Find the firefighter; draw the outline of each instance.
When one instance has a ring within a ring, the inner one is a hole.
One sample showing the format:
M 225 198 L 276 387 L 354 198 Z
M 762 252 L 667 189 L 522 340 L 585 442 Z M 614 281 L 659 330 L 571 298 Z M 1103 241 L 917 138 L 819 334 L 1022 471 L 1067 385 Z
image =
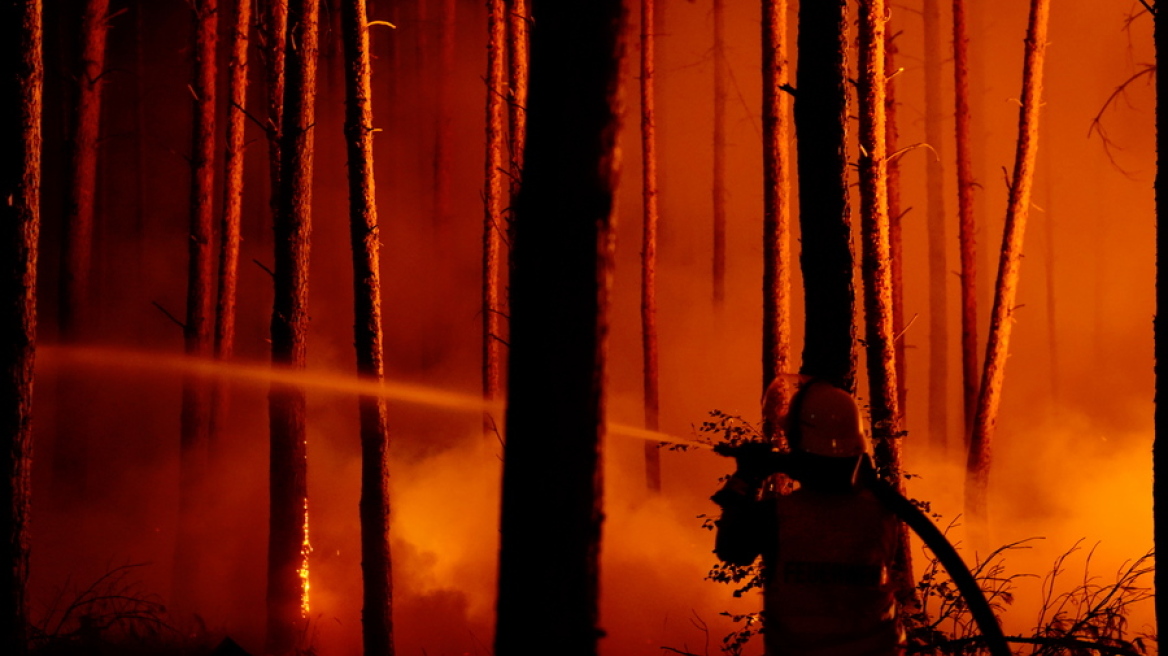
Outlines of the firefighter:
M 888 569 L 895 553 L 897 521 L 869 489 L 872 473 L 871 448 L 856 402 L 850 394 L 823 380 L 811 380 L 787 395 L 773 385 L 764 405 L 785 439 L 790 450 L 781 454 L 766 444 L 751 444 L 733 449 L 738 469 L 713 499 L 724 510 L 717 524 L 715 554 L 726 563 L 744 566 L 753 563 L 760 554 L 763 559 L 764 593 L 763 625 L 767 656 L 889 656 L 903 653 L 904 635 L 898 625 L 893 583 Z M 766 492 L 763 483 L 780 469 L 795 482 L 784 493 Z M 776 398 L 791 398 L 789 403 L 776 402 Z

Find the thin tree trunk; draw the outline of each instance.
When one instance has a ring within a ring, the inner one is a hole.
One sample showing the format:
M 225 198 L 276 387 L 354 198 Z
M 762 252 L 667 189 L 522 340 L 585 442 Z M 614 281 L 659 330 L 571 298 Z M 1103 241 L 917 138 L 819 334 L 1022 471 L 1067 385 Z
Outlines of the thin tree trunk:
M 955 89 L 955 119 L 961 274 L 963 403 L 963 446 L 967 449 L 976 410 L 979 378 L 978 364 L 977 311 L 976 225 L 973 203 L 974 182 L 972 170 L 968 72 L 968 41 L 966 30 L 964 0 L 953 0 L 953 38 Z
M 1037 149 L 1039 116 L 1042 98 L 1042 81 L 1047 39 L 1050 0 L 1031 0 L 1029 23 L 1026 40 L 1018 139 L 992 313 L 976 416 L 967 465 L 965 492 L 965 512 L 975 526 L 985 526 L 987 519 L 986 500 L 991 459 L 991 445 L 997 418 L 1013 321 L 1014 304 L 1018 282 L 1024 233 L 1030 203 Z
M 655 40 L 653 26 L 654 0 L 641 0 L 641 74 L 640 78 L 642 167 L 642 204 L 643 226 L 641 262 L 641 308 L 643 367 L 643 402 L 646 429 L 656 432 L 659 428 L 659 383 L 656 286 L 658 203 L 654 79 Z M 656 444 L 647 440 L 644 445 L 645 466 L 647 486 L 651 492 L 661 492 L 661 473 L 660 450 Z
M 764 393 L 776 377 L 790 371 L 791 362 L 790 349 L 790 192 L 789 107 L 786 89 L 791 81 L 787 56 L 787 0 L 762 0 L 762 87 L 764 216 L 763 223 L 764 262 L 763 285 L 762 389 Z M 772 436 L 776 427 L 767 425 L 764 430 L 768 436 Z
M 273 218 L 278 213 L 280 180 L 281 152 L 281 131 L 284 102 L 285 74 L 285 50 L 287 38 L 288 8 L 288 0 L 262 0 L 267 3 L 262 25 L 263 52 L 265 60 L 267 126 L 269 149 L 270 211 Z M 263 232 L 265 240 L 267 231 Z
M 500 274 L 500 254 L 504 224 L 503 173 L 504 169 L 505 111 L 506 17 L 504 0 L 488 0 L 487 98 L 486 103 L 485 211 L 483 251 L 482 311 L 483 317 L 482 356 L 482 374 L 483 398 L 489 403 L 499 397 L 501 383 L 500 340 L 501 321 Z M 484 415 L 484 434 L 498 433 L 495 418 L 487 411 Z
M 372 92 L 370 77 L 370 55 L 366 0 L 346 0 L 341 8 L 346 77 L 346 114 L 345 131 L 348 150 L 351 242 L 353 253 L 355 315 L 355 341 L 358 376 L 364 380 L 382 383 L 384 370 L 382 344 L 379 238 L 374 184 Z M 363 623 L 364 653 L 368 656 L 392 656 L 394 652 L 392 612 L 392 575 L 389 538 L 390 513 L 388 453 L 390 442 L 387 402 L 379 396 L 362 396 L 359 400 L 360 430 L 362 450 L 360 511 L 363 584 Z
M 898 146 L 899 138 L 897 123 L 896 81 L 894 76 L 897 72 L 894 63 L 897 51 L 895 33 L 886 37 L 886 95 L 885 100 L 888 197 L 890 255 L 891 261 L 893 322 L 899 415 L 902 427 L 907 421 L 907 384 L 905 303 L 904 298 L 902 219 L 907 210 L 902 210 Z
M 924 0 L 925 76 L 925 121 L 926 141 L 933 151 L 927 159 L 926 177 L 929 302 L 928 432 L 930 443 L 937 449 L 948 449 L 948 358 L 949 344 L 947 323 L 948 309 L 948 296 L 946 291 L 950 274 L 946 260 L 946 214 L 944 196 L 943 142 L 942 75 L 943 45 L 939 0 Z
M 801 261 L 805 291 L 805 340 L 801 373 L 827 379 L 845 390 L 854 391 L 856 369 L 853 270 L 854 264 L 849 206 L 846 146 L 847 108 L 847 4 L 842 0 L 800 3 L 799 14 L 798 60 L 794 115 L 796 124 L 801 236 Z
M 213 319 L 212 315 L 214 255 L 212 242 L 214 161 L 217 23 L 217 0 L 197 0 L 192 6 L 195 23 L 194 60 L 194 78 L 191 90 L 194 96 L 191 170 L 188 281 L 186 316 L 184 327 L 185 352 L 189 357 L 200 358 L 211 356 L 213 351 Z M 181 611 L 194 611 L 199 609 L 197 588 L 201 580 L 200 559 L 202 533 L 196 513 L 205 474 L 209 443 L 211 392 L 206 380 L 188 376 L 183 381 L 179 494 L 179 512 L 172 601 Z
M 726 146 L 726 96 L 725 21 L 725 0 L 713 0 L 713 58 L 714 62 L 713 133 L 713 182 L 712 186 L 713 226 L 712 245 L 713 249 L 712 264 L 713 298 L 715 306 L 720 306 L 725 299 L 726 233 L 727 228 L 725 168 Z
M 1154 547 L 1168 545 L 1168 449 L 1168 76 L 1161 53 L 1168 53 L 1168 14 L 1153 12 L 1156 61 L 1155 85 L 1157 98 L 1156 117 L 1157 171 L 1155 181 L 1156 223 L 1156 312 L 1154 322 L 1155 392 L 1153 458 L 1153 499 Z M 1157 627 L 1168 627 L 1168 568 L 1160 567 L 1154 571 L 1155 615 Z
M 877 469 L 881 477 L 902 492 L 904 488 L 901 472 L 901 427 L 893 323 L 893 291 L 888 200 L 885 45 L 885 0 L 865 0 L 859 3 L 859 141 L 860 147 L 859 170 L 861 204 L 862 274 L 864 286 L 867 368 L 869 384 L 869 403 Z M 892 569 L 897 582 L 898 599 L 905 608 L 915 607 L 915 583 L 912 570 L 910 545 L 906 526 L 898 523 L 898 543 Z
M 526 128 L 526 109 L 528 90 L 528 37 L 530 18 L 528 8 L 528 0 L 507 0 L 508 9 L 507 32 L 507 49 L 509 57 L 508 80 L 509 138 L 511 181 L 510 192 L 511 204 L 515 201 L 518 194 L 523 166 L 523 156 Z
M 233 354 L 236 318 L 236 300 L 240 243 L 243 182 L 245 121 L 249 34 L 251 15 L 251 0 L 233 0 L 235 23 L 232 31 L 231 52 L 229 63 L 229 88 L 227 142 L 225 161 L 223 218 L 221 227 L 215 333 L 215 357 L 220 360 L 229 360 Z M 217 381 L 213 390 L 211 425 L 211 438 L 213 443 L 220 438 L 219 430 L 226 416 L 228 401 L 224 384 Z
M 88 285 L 91 263 L 99 133 L 108 26 L 109 0 L 86 0 L 81 25 L 82 50 L 77 73 L 77 92 L 74 118 L 72 126 L 63 240 L 63 254 L 60 281 L 59 316 L 62 338 L 74 341 L 87 321 Z
M 537 0 L 533 3 L 532 58 L 525 177 L 517 208 L 506 441 L 503 478 L 498 608 L 495 653 L 501 656 L 529 654 L 533 645 L 551 645 L 567 656 L 596 656 L 600 635 L 598 589 L 603 487 L 601 469 L 604 434 L 607 315 L 613 260 L 614 214 L 621 107 L 619 76 L 624 55 L 625 18 L 622 0 L 597 0 L 584 4 Z M 549 426 L 556 426 L 556 439 L 548 440 Z M 539 539 L 533 541 L 531 531 L 538 525 Z
M 281 131 L 281 164 L 279 204 L 275 222 L 275 294 L 271 325 L 273 366 L 298 370 L 306 367 L 307 313 L 316 76 L 319 0 L 294 0 L 288 4 L 288 28 L 284 114 Z M 306 401 L 304 388 L 293 385 L 272 383 L 269 399 L 270 435 L 270 499 L 267 610 L 267 654 L 285 654 L 294 649 L 303 636 L 308 608 L 308 517 L 306 439 Z
M 0 582 L 0 651 L 11 656 L 23 656 L 28 653 L 29 617 L 28 585 L 34 366 L 36 334 L 36 273 L 40 219 L 39 205 L 42 138 L 41 130 L 43 71 L 42 34 L 42 8 L 40 0 L 4 3 L 0 9 L 0 66 L 4 70 L 0 78 L 0 156 L 5 164 L 0 167 L 0 195 L 8 201 L 0 205 L 0 262 L 4 262 L 0 282 L 0 331 L 6 336 L 0 351 L 0 527 L 3 537 Z
M 439 10 L 438 25 L 438 65 L 436 88 L 436 109 L 435 113 L 433 199 L 436 224 L 441 225 L 451 218 L 451 166 L 453 139 L 453 128 L 451 87 L 455 62 L 455 31 L 456 5 L 455 0 L 442 0 Z

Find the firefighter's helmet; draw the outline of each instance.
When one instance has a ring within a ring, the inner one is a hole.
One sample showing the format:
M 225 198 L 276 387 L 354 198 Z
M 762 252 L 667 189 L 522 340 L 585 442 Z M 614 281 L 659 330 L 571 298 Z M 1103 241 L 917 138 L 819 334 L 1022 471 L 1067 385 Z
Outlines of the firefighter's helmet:
M 787 433 L 792 447 L 805 452 L 826 457 L 851 458 L 871 453 L 870 443 L 863 426 L 860 410 L 851 394 L 825 381 L 817 380 L 806 383 L 793 400 L 791 409 L 797 416 L 788 417 Z

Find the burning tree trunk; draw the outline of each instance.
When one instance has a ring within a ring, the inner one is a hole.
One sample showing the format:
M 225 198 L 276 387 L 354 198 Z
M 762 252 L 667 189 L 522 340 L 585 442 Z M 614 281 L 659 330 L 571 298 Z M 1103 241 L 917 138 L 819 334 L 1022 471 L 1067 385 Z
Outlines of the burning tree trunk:
M 712 197 L 713 208 L 712 263 L 713 299 L 716 306 L 720 306 L 724 301 L 725 293 L 726 245 L 726 199 L 725 166 L 726 139 L 725 130 L 726 95 L 725 22 L 725 0 L 713 0 L 713 58 L 714 62 L 713 149 L 713 174 Z
M 1050 0 L 1031 0 L 1029 22 L 1026 40 L 1018 139 L 992 313 L 977 409 L 968 458 L 965 488 L 965 513 L 976 525 L 985 525 L 987 518 L 986 500 L 990 463 L 990 448 L 997 417 L 1013 320 L 1014 305 L 1018 281 L 1024 232 L 1029 209 L 1038 139 L 1038 127 Z
M 288 4 L 288 28 L 284 114 L 281 130 L 281 160 L 278 211 L 275 218 L 275 293 L 271 325 L 273 366 L 302 370 L 306 362 L 307 312 L 313 154 L 314 103 L 318 46 L 318 0 L 294 0 Z M 293 650 L 302 636 L 308 610 L 308 520 L 305 391 L 296 385 L 272 383 L 269 399 L 270 435 L 270 499 L 267 606 L 267 654 L 285 654 Z
M 521 180 L 525 134 L 528 74 L 528 37 L 529 23 L 528 0 L 507 0 L 508 7 L 507 38 L 507 48 L 509 56 L 508 82 L 509 138 L 511 169 L 511 183 L 510 194 L 512 204 L 517 197 Z
M 365 0 L 346 0 L 341 7 L 346 77 L 346 112 L 345 131 L 348 150 L 351 242 L 353 253 L 355 318 L 355 340 L 358 376 L 379 384 L 383 379 L 383 365 L 378 221 L 375 200 L 369 35 Z M 359 400 L 360 429 L 362 450 L 360 517 L 363 579 L 363 619 L 364 653 L 370 656 L 393 656 L 392 585 L 389 533 L 390 512 L 388 455 L 389 443 L 388 413 L 385 400 L 378 396 L 362 396 Z
M 946 261 L 945 211 L 943 174 L 943 112 L 941 104 L 942 64 L 944 50 L 940 21 L 939 0 L 924 0 L 925 76 L 925 119 L 926 141 L 934 152 L 927 158 L 926 175 L 929 300 L 928 433 L 931 443 L 938 449 L 948 448 L 947 426 L 948 408 L 948 334 L 947 330 L 948 298 L 946 291 L 949 273 Z
M 887 160 L 885 21 L 886 7 L 884 0 L 864 0 L 859 5 L 859 133 L 860 152 L 859 167 L 861 206 L 862 265 L 866 330 L 866 344 L 869 399 L 876 465 L 881 477 L 903 492 L 900 462 L 901 415 L 898 406 L 899 396 L 893 326 L 893 289 L 889 227 Z M 915 606 L 910 544 L 906 526 L 898 523 L 898 542 L 893 572 L 898 582 L 898 599 L 907 607 Z
M 517 204 L 505 455 L 504 460 L 496 655 L 529 654 L 532 645 L 551 645 L 571 656 L 595 656 L 598 642 L 598 560 L 602 517 L 601 450 L 605 431 L 604 404 L 608 294 L 613 258 L 613 216 L 617 175 L 617 139 L 620 127 L 619 74 L 624 53 L 624 13 L 622 0 L 597 0 L 587 3 L 538 0 L 533 4 L 531 87 L 524 184 Z M 531 539 L 532 527 L 539 527 L 540 539 Z
M 762 0 L 763 144 L 764 209 L 763 238 L 764 246 L 763 301 L 762 388 L 766 390 L 774 378 L 790 371 L 790 191 L 789 110 L 785 87 L 789 85 L 789 65 L 787 59 L 787 0 Z M 771 435 L 774 427 L 766 426 L 766 434 Z
M 0 527 L 2 551 L 0 566 L 0 652 L 16 656 L 28 654 L 28 604 L 29 540 L 28 531 L 31 485 L 32 407 L 36 329 L 36 269 L 38 252 L 43 64 L 42 47 L 42 9 L 40 0 L 3 3 L 0 13 L 0 30 L 2 47 L 0 85 L 0 155 L 5 162 L 0 168 L 0 195 L 8 201 L 0 205 L 0 262 L 4 263 L 0 281 L 0 330 L 7 336 L 0 351 Z
M 504 0 L 488 0 L 488 55 L 486 117 L 485 218 L 484 224 L 482 302 L 483 325 L 482 362 L 483 397 L 488 404 L 499 396 L 501 382 L 500 343 L 501 317 L 500 280 L 500 254 L 504 224 L 503 176 L 504 166 L 505 92 L 506 18 Z M 487 410 L 484 416 L 484 434 L 497 432 L 495 420 Z
M 223 219 L 221 227 L 215 333 L 215 355 L 217 359 L 226 360 L 232 357 L 235 330 L 237 275 L 240 244 L 244 154 L 244 138 L 248 59 L 247 55 L 251 12 L 251 0 L 234 0 L 235 25 L 232 32 L 231 55 L 229 62 L 229 91 L 227 141 L 225 164 Z M 212 442 L 216 440 L 227 406 L 224 387 L 220 382 L 214 386 L 210 431 Z
M 641 273 L 641 312 L 643 359 L 643 400 L 646 430 L 655 431 L 659 430 L 659 389 L 656 284 L 658 201 L 654 87 L 654 69 L 655 43 L 653 30 L 654 0 L 641 0 L 641 78 L 640 83 L 642 155 L 643 164 L 642 175 L 643 229 Z M 644 448 L 647 487 L 651 492 L 659 492 L 661 487 L 660 451 L 657 444 L 646 440 Z
M 886 78 L 886 95 L 885 99 L 887 168 L 890 257 L 891 261 L 892 307 L 898 402 L 901 425 L 905 424 L 907 416 L 907 374 L 905 340 L 906 323 L 904 317 L 903 255 L 902 218 L 907 210 L 902 210 L 900 191 L 900 173 L 897 149 L 899 135 L 897 127 L 897 103 L 895 99 L 895 76 L 897 69 L 893 66 L 897 50 L 894 35 L 886 36 L 885 64 Z M 887 71 L 894 71 L 890 76 Z
M 976 410 L 978 388 L 977 345 L 976 228 L 973 204 L 974 181 L 972 171 L 968 71 L 968 39 L 966 33 L 964 0 L 953 0 L 953 39 L 955 86 L 955 119 L 959 213 L 959 231 L 961 271 L 962 334 L 963 409 L 964 413 L 963 445 L 967 447 Z
M 438 9 L 440 13 L 438 20 L 438 46 L 439 54 L 436 87 L 436 101 L 434 147 L 434 209 L 436 222 L 440 225 L 450 218 L 451 173 L 452 119 L 451 85 L 455 60 L 455 28 L 456 6 L 455 0 L 442 0 Z
M 63 239 L 63 254 L 60 281 L 59 316 L 62 337 L 67 340 L 75 339 L 81 326 L 85 324 L 89 274 L 91 267 L 97 160 L 106 46 L 108 26 L 109 0 L 86 0 L 81 25 L 82 50 L 77 75 L 77 91 L 74 120 L 72 125 Z
M 1159 54 L 1168 52 L 1168 16 L 1155 11 L 1153 15 L 1156 62 L 1155 82 L 1157 102 L 1156 119 L 1157 172 L 1155 182 L 1156 216 L 1156 309 L 1154 324 L 1155 392 L 1153 459 L 1153 491 L 1154 547 L 1168 545 L 1168 441 L 1168 227 L 1168 126 L 1168 73 Z M 1168 627 L 1168 568 L 1160 567 L 1154 573 L 1156 627 Z
M 198 0 L 192 4 L 195 19 L 194 78 L 191 88 L 194 98 L 193 142 L 191 160 L 191 204 L 187 306 L 184 328 L 185 353 L 190 357 L 203 358 L 212 354 L 212 306 L 213 280 L 212 209 L 214 149 L 217 22 L 217 0 Z M 178 530 L 175 559 L 173 601 L 184 611 L 196 610 L 195 588 L 200 580 L 199 561 L 199 523 L 194 516 L 205 474 L 210 425 L 210 390 L 205 380 L 189 376 L 184 379 L 182 400 Z
M 802 249 L 800 258 L 805 290 L 805 341 L 801 373 L 824 378 L 846 389 L 854 390 L 855 368 L 855 338 L 853 270 L 854 263 L 848 203 L 846 140 L 847 110 L 847 5 L 843 0 L 800 3 L 796 95 L 794 109 L 796 127 Z

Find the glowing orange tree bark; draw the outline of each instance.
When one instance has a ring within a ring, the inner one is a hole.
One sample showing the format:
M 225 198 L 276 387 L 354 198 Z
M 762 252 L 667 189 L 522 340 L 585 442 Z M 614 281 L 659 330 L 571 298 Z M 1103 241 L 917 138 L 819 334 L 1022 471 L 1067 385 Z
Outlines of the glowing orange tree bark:
M 763 245 L 764 258 L 763 287 L 762 386 L 764 393 L 776 376 L 790 372 L 790 189 L 789 104 L 784 87 L 789 86 L 789 64 L 787 60 L 787 0 L 762 0 L 762 70 L 763 174 L 764 194 Z M 765 431 L 771 436 L 774 427 L 768 426 Z
M 489 0 L 488 5 L 488 36 L 486 122 L 485 213 L 483 245 L 482 313 L 483 317 L 482 352 L 482 379 L 484 400 L 491 402 L 499 396 L 501 380 L 500 332 L 501 328 L 500 255 L 504 225 L 504 202 L 503 193 L 505 108 L 506 20 L 504 0 Z M 495 419 L 488 412 L 484 417 L 484 432 L 489 434 L 496 431 Z
M 1029 22 L 1026 40 L 1019 131 L 993 306 L 977 410 L 968 457 L 965 487 L 965 513 L 971 520 L 984 526 L 987 519 L 986 499 L 991 459 L 991 446 L 1000 402 L 1020 268 L 1024 232 L 1029 209 L 1037 148 L 1039 115 L 1041 104 L 1042 81 L 1050 0 L 1031 0 Z
M 569 656 L 595 656 L 600 638 L 598 603 L 599 554 L 602 517 L 602 448 L 604 435 L 607 314 L 613 259 L 613 216 L 617 175 L 617 140 L 620 127 L 619 74 L 624 53 L 623 0 L 592 0 L 586 3 L 538 0 L 532 6 L 531 73 L 525 175 L 516 210 L 506 442 L 504 455 L 498 607 L 495 653 L 501 656 L 529 654 L 533 645 L 548 645 Z
M 212 313 L 214 256 L 212 239 L 213 219 L 214 146 L 217 27 L 217 0 L 198 0 L 192 4 L 195 19 L 194 62 L 194 78 L 191 89 L 194 96 L 191 168 L 188 280 L 186 316 L 184 327 L 185 352 L 188 356 L 200 358 L 210 356 L 213 349 Z M 206 381 L 189 376 L 184 378 L 182 399 L 178 529 L 176 539 L 172 601 L 183 611 L 197 611 L 197 588 L 201 580 L 199 552 L 202 533 L 195 515 L 206 470 L 207 451 L 209 444 L 211 392 Z
M 379 383 L 383 380 L 383 365 L 378 221 L 375 197 L 369 39 L 366 0 L 346 0 L 341 8 L 346 74 L 346 111 L 345 132 L 348 151 L 351 243 L 353 254 L 355 321 L 355 342 L 358 374 L 362 379 Z M 363 623 L 364 653 L 370 656 L 393 656 L 392 593 L 392 576 L 389 539 L 390 515 L 388 452 L 390 440 L 386 400 L 377 396 L 362 396 L 359 400 L 360 429 L 362 450 L 360 515 L 363 582 Z
M 1153 14 L 1156 63 L 1155 83 L 1157 100 L 1156 117 L 1157 171 L 1155 182 L 1156 218 L 1156 311 L 1154 323 L 1155 374 L 1155 433 L 1153 445 L 1153 491 L 1154 547 L 1168 545 L 1168 482 L 1168 227 L 1168 122 L 1168 75 L 1159 54 L 1168 53 L 1168 16 L 1157 12 Z M 1168 569 L 1160 567 L 1154 572 L 1156 623 L 1158 627 L 1168 627 Z
M 267 125 L 269 149 L 270 210 L 273 217 L 277 214 L 280 184 L 281 146 L 280 132 L 283 114 L 285 78 L 285 49 L 287 37 L 288 0 L 263 0 L 266 4 L 260 31 L 265 67 Z
M 713 208 L 712 261 L 713 296 L 715 306 L 724 302 L 725 292 L 726 244 L 726 186 L 725 182 L 726 122 L 725 116 L 726 110 L 725 9 L 725 0 L 713 0 L 713 58 L 714 62 L 713 127 L 713 165 L 712 204 Z
M 953 38 L 955 89 L 955 117 L 961 273 L 963 403 L 964 417 L 963 444 L 967 447 L 976 410 L 978 389 L 977 346 L 976 227 L 973 203 L 974 182 L 972 170 L 968 70 L 968 39 L 966 33 L 964 0 L 953 0 Z
M 36 270 L 38 253 L 43 63 L 42 58 L 42 9 L 40 0 L 26 0 L 0 4 L 0 132 L 0 195 L 8 201 L 0 204 L 0 318 L 0 330 L 5 336 L 0 351 L 0 542 L 0 652 L 14 656 L 27 655 L 29 625 L 27 587 L 29 568 L 29 524 L 31 483 L 32 413 L 36 327 Z
M 640 80 L 642 156 L 642 210 L 643 222 L 641 276 L 641 308 L 643 367 L 643 401 L 646 429 L 656 431 L 659 427 L 659 385 L 656 284 L 658 204 L 657 165 L 654 88 L 654 70 L 655 42 L 653 28 L 654 0 L 641 0 L 641 73 Z M 661 491 L 660 450 L 654 442 L 645 442 L 644 449 L 646 479 L 649 491 Z
M 273 366 L 303 370 L 306 360 L 308 286 L 316 74 L 318 46 L 318 0 L 294 0 L 288 4 L 288 35 L 286 55 L 284 113 L 281 131 L 281 158 L 278 209 L 275 219 L 275 290 L 271 329 Z M 272 383 L 269 399 L 270 439 L 270 498 L 267 609 L 267 654 L 289 653 L 304 635 L 307 595 L 307 519 L 306 402 L 304 389 L 294 385 Z
M 235 22 L 231 35 L 231 53 L 229 61 L 227 145 L 225 159 L 223 216 L 221 226 L 215 332 L 215 357 L 222 360 L 231 359 L 234 344 L 241 214 L 243 185 L 244 137 L 248 60 L 248 47 L 251 12 L 251 0 L 234 0 L 233 5 Z M 219 426 L 226 411 L 225 389 L 222 384 L 216 384 L 213 393 L 211 428 L 212 442 L 217 439 Z
M 925 124 L 926 140 L 933 152 L 927 157 L 926 172 L 926 227 L 928 247 L 928 265 L 929 295 L 928 434 L 930 443 L 940 449 L 948 448 L 947 424 L 948 410 L 948 296 L 946 290 L 950 273 L 946 261 L 946 217 L 943 176 L 943 154 L 942 63 L 945 56 L 941 29 L 940 0 L 923 0 L 923 27 L 926 53 L 925 62 Z
M 847 77 L 845 55 L 848 47 L 846 2 L 839 0 L 801 3 L 799 10 L 798 64 L 794 115 L 797 133 L 797 149 L 802 249 L 800 259 L 805 291 L 805 340 L 801 373 L 831 380 L 843 388 L 853 391 L 855 375 L 855 339 L 853 270 L 854 264 L 849 213 L 846 144 L 847 108 Z
M 525 138 L 525 132 L 528 73 L 528 41 L 529 23 L 528 0 L 507 0 L 508 10 L 507 30 L 508 72 L 509 143 L 511 166 L 511 182 L 510 193 L 512 204 L 518 194 L 523 164 L 523 153 Z
M 895 35 L 886 37 L 885 49 L 886 93 L 885 98 L 888 206 L 891 271 L 893 327 L 899 413 L 901 424 L 905 423 L 907 415 L 907 372 L 905 348 L 906 328 L 904 305 L 902 220 L 903 215 L 900 192 L 900 170 L 897 149 L 898 142 L 896 88 L 895 77 L 897 70 L 894 65 L 896 50 Z M 886 24 L 886 35 L 890 24 Z

